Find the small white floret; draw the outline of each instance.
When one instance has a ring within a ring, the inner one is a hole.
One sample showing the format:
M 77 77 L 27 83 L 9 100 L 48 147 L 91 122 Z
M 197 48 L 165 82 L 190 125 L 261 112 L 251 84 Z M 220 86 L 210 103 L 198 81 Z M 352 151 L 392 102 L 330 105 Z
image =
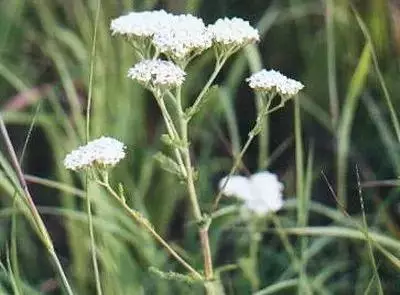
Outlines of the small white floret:
M 263 69 L 250 77 L 246 79 L 250 87 L 258 91 L 265 92 L 275 92 L 286 98 L 289 98 L 297 94 L 300 90 L 304 88 L 303 84 L 295 80 L 289 78 L 283 75 L 280 72 L 273 70 L 266 71 L 268 70 Z
M 213 24 L 208 26 L 208 29 L 212 36 L 214 42 L 220 45 L 225 46 L 229 46 L 242 47 L 248 44 L 253 43 L 259 41 L 259 35 L 258 30 L 252 27 L 248 21 L 244 21 L 243 19 L 235 17 L 231 19 L 227 18 L 219 19 Z
M 64 160 L 64 165 L 67 169 L 76 170 L 80 170 L 85 168 L 94 167 L 109 168 L 114 166 L 121 160 L 125 157 L 125 145 L 121 142 L 113 138 L 109 137 L 102 137 L 92 141 L 90 141 L 87 145 L 81 146 L 67 155 Z
M 232 176 L 229 178 L 225 177 L 219 181 L 219 188 L 222 189 L 222 193 L 227 196 L 234 196 L 244 201 L 244 206 L 251 211 L 259 215 L 264 215 L 270 212 L 275 212 L 282 208 L 284 202 L 282 196 L 282 192 L 284 187 L 275 174 L 266 171 L 254 174 L 248 178 L 241 176 Z
M 184 82 L 186 73 L 183 70 L 173 63 L 169 61 L 159 60 L 143 60 L 137 64 L 128 71 L 128 77 L 137 81 L 145 86 L 158 87 L 165 87 L 170 88 L 180 86 Z

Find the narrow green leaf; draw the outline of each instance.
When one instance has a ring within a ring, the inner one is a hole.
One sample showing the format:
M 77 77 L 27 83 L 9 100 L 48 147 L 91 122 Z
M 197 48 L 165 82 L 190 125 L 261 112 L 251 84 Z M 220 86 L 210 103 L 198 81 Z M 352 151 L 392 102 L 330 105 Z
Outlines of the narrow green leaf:
M 334 236 L 344 238 L 359 240 L 366 240 L 365 235 L 357 229 L 352 229 L 343 227 L 333 226 L 318 226 L 314 227 L 288 228 L 281 229 L 289 234 L 299 235 L 322 236 Z M 396 251 L 400 251 L 400 241 L 389 237 L 383 234 L 377 233 L 369 230 L 369 236 L 373 242 L 393 249 Z
M 350 144 L 350 136 L 354 117 L 357 109 L 359 98 L 367 79 L 371 62 L 371 45 L 368 41 L 365 45 L 361 55 L 359 59 L 358 64 L 354 72 L 347 90 L 346 98 L 343 106 L 337 133 L 338 140 L 337 155 L 337 197 L 343 207 L 347 207 L 346 187 L 347 171 L 347 166 L 348 152 Z
M 291 279 L 289 280 L 281 281 L 277 283 L 271 285 L 253 294 L 254 295 L 264 295 L 273 294 L 280 291 L 287 289 L 290 289 L 296 287 L 298 283 L 298 279 Z M 293 292 L 295 291 L 293 290 L 292 290 Z
M 161 168 L 168 172 L 173 174 L 179 177 L 180 178 L 182 178 L 182 174 L 181 174 L 179 165 L 172 159 L 161 152 L 158 153 L 154 155 L 154 159 L 160 164 Z

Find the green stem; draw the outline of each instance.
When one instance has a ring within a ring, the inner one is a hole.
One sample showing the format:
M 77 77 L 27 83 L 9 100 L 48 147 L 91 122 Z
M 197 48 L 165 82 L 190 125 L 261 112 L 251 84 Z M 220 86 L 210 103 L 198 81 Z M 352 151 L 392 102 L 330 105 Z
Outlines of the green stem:
M 266 167 L 268 162 L 268 156 L 269 144 L 268 140 L 269 134 L 269 117 L 266 115 L 265 119 L 263 120 L 263 124 L 262 128 L 260 132 L 258 143 L 259 143 L 258 160 L 258 169 L 263 171 Z M 263 103 L 261 95 L 257 95 L 256 100 L 257 113 L 259 113 L 263 111 L 264 104 Z
M 55 264 L 60 276 L 67 293 L 67 294 L 72 295 L 74 294 L 70 286 L 67 278 L 64 272 L 61 264 L 53 248 L 52 249 L 48 249 L 50 256 Z
M 368 29 L 365 23 L 362 19 L 357 11 L 352 6 L 352 10 L 355 15 L 359 25 L 366 39 L 370 45 L 371 54 L 374 67 L 377 74 L 378 78 L 380 84 L 390 113 L 390 117 L 396 133 L 397 141 L 400 142 L 400 124 L 399 119 L 394 106 L 392 102 L 391 98 L 378 62 L 378 58 L 373 45 L 373 41 L 370 34 Z
M 304 167 L 303 154 L 303 148 L 301 128 L 300 105 L 298 101 L 294 99 L 294 117 L 295 149 L 296 173 L 296 191 L 298 206 L 298 217 L 297 215 L 298 222 L 301 226 L 305 226 L 305 219 L 304 221 L 306 207 L 304 209 L 304 178 L 303 171 Z
M 335 43 L 334 20 L 335 6 L 333 0 L 327 0 L 325 10 L 326 8 L 325 17 L 326 28 L 327 42 L 327 66 L 328 82 L 329 98 L 330 108 L 332 119 L 332 126 L 335 130 L 338 120 L 339 116 L 339 104 L 337 88 L 336 73 L 336 60 Z
M 304 169 L 303 150 L 303 146 L 301 128 L 301 124 L 300 103 L 296 98 L 294 101 L 294 114 L 295 118 L 294 119 L 295 144 L 296 178 L 297 210 L 297 219 L 298 225 L 302 227 L 306 225 L 306 197 L 304 187 Z M 299 286 L 298 290 L 299 294 L 310 287 L 307 286 L 306 263 L 304 255 L 307 247 L 307 239 L 303 236 L 300 241 L 300 257 L 299 262 L 301 266 L 299 274 L 300 274 Z
M 194 182 L 193 171 L 191 163 L 189 146 L 188 137 L 188 120 L 183 110 L 182 104 L 181 93 L 180 87 L 177 91 L 176 98 L 178 105 L 178 116 L 180 128 L 180 137 L 185 147 L 181 149 L 183 156 L 184 165 L 187 172 L 187 176 L 186 178 L 188 191 L 192 206 L 194 215 L 196 222 L 200 222 L 202 220 L 202 216 L 195 189 Z
M 173 139 L 180 141 L 180 138 L 178 133 L 173 122 L 172 118 L 171 118 L 167 109 L 163 98 L 154 93 L 154 95 L 159 106 L 168 132 L 169 136 Z M 173 148 L 176 159 L 181 170 L 182 176 L 185 177 L 187 176 L 187 172 L 184 165 L 183 161 L 182 156 L 177 148 Z
M 278 105 L 270 109 L 269 108 L 273 100 L 273 96 L 270 96 L 265 106 L 265 110 L 259 113 L 257 118 L 256 123 L 252 130 L 249 132 L 249 136 L 247 141 L 243 147 L 240 153 L 236 158 L 235 162 L 230 171 L 218 193 L 215 199 L 213 206 L 213 213 L 217 210 L 219 202 L 223 195 L 223 191 L 228 182 L 229 178 L 234 174 L 241 163 L 244 155 L 252 142 L 257 135 L 260 131 L 263 125 L 264 118 L 268 115 L 284 106 L 284 103 L 282 102 Z
M 86 205 L 88 220 L 89 230 L 90 244 L 91 256 L 94 272 L 95 278 L 96 290 L 98 295 L 102 295 L 102 292 L 100 276 L 97 258 L 95 239 L 94 235 L 93 216 L 91 208 L 91 202 L 89 192 L 89 176 L 87 171 L 85 178 L 86 176 L 86 189 L 85 193 Z
M 23 173 L 11 141 L 3 119 L 0 114 L 0 131 L 2 135 L 5 142 L 6 148 L 11 158 L 11 163 L 15 171 L 21 187 L 22 191 L 21 195 L 23 196 L 31 214 L 30 218 L 33 222 L 34 227 L 38 234 L 41 240 L 49 253 L 54 263 L 61 278 L 68 295 L 74 295 L 65 274 L 60 262 L 54 250 L 54 247 L 50 236 L 39 213 L 38 212 L 35 204 L 34 203 L 26 182 L 24 178 Z
M 93 39 L 92 43 L 90 67 L 89 79 L 88 94 L 88 99 L 86 113 L 86 143 L 88 143 L 90 139 L 90 114 L 92 106 L 92 97 L 94 76 L 96 52 L 96 47 L 97 33 L 100 14 L 101 1 L 98 0 L 97 3 L 96 13 L 94 27 Z M 91 207 L 91 203 L 89 195 L 89 176 L 86 172 L 86 189 L 85 193 L 86 203 L 86 209 L 88 217 L 91 256 L 95 279 L 96 289 L 98 295 L 102 295 L 102 290 L 101 286 L 99 269 L 98 265 L 95 240 L 94 234 L 93 219 Z
M 229 56 L 226 56 L 220 59 L 217 59 L 213 73 L 212 73 L 207 82 L 197 97 L 195 101 L 191 107 L 188 115 L 189 121 L 193 116 L 193 115 L 199 111 L 199 108 L 203 98 L 214 81 L 216 77 L 222 68 L 226 61 Z
M 194 276 L 197 280 L 203 280 L 203 276 L 199 273 L 178 254 L 153 228 L 149 221 L 139 214 L 134 210 L 128 206 L 124 200 L 114 191 L 108 182 L 108 178 L 104 178 L 103 181 L 97 181 L 97 183 L 104 187 L 118 202 L 126 211 L 137 223 L 145 228 L 164 248 Z
M 184 163 L 187 173 L 186 178 L 189 197 L 190 198 L 194 216 L 197 223 L 199 227 L 199 234 L 204 263 L 204 268 L 205 278 L 208 282 L 214 278 L 212 260 L 209 238 L 208 234 L 209 224 L 204 225 L 201 210 L 199 205 L 195 187 L 194 182 L 193 171 L 190 157 L 190 153 L 188 137 L 188 126 L 189 120 L 183 110 L 182 103 L 181 93 L 181 89 L 179 87 L 177 90 L 176 98 L 178 106 L 178 116 L 180 128 L 180 136 L 183 142 L 184 146 L 181 150 L 183 157 Z M 206 285 L 206 290 L 208 294 L 212 294 L 208 290 Z M 212 79 L 209 79 L 210 83 L 212 83 Z M 217 71 L 214 71 L 216 76 Z
M 220 281 L 216 280 L 212 281 L 208 281 L 204 283 L 205 290 L 207 295 L 224 295 L 225 293 L 225 292 L 222 285 Z
M 242 159 L 245 153 L 252 142 L 256 135 L 254 132 L 250 132 L 248 139 L 241 151 L 239 155 L 236 159 L 225 181 L 219 191 L 215 199 L 215 201 L 213 205 L 213 212 L 217 210 L 219 202 L 223 195 L 223 191 L 230 177 L 235 173 L 237 168 L 238 168 L 242 161 Z

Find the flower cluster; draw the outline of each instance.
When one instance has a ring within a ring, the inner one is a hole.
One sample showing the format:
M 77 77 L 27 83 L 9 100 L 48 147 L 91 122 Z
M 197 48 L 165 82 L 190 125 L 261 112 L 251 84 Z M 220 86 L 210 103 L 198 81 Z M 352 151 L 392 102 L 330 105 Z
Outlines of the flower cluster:
M 249 22 L 236 18 L 230 19 L 226 18 L 217 20 L 215 24 L 206 26 L 202 20 L 190 14 L 174 15 L 161 10 L 155 11 L 132 12 L 112 20 L 110 27 L 112 35 L 120 35 L 128 38 L 138 54 L 144 59 L 157 57 L 160 53 L 184 68 L 193 58 L 215 44 L 218 48 L 217 58 L 221 54 L 228 56 L 240 48 L 248 44 L 259 40 L 258 31 L 250 26 Z M 135 79 L 146 86 L 165 87 L 180 86 L 184 80 L 185 73 L 171 64 L 160 60 L 154 61 L 145 60 L 129 70 L 128 77 Z
M 144 38 L 151 37 L 166 25 L 170 22 L 170 17 L 171 15 L 163 10 L 156 11 L 132 12 L 126 15 L 121 16 L 113 20 L 112 21 L 110 27 L 112 35 L 120 35 L 133 38 L 141 37 Z
M 175 61 L 182 61 L 189 60 L 215 44 L 223 48 L 229 49 L 233 46 L 238 49 L 248 44 L 259 40 L 259 35 L 257 30 L 250 26 L 249 22 L 239 18 L 234 18 L 230 19 L 226 18 L 217 20 L 215 24 L 209 25 L 206 27 L 202 19 L 189 14 L 183 15 L 174 15 L 161 10 L 156 11 L 133 12 L 115 19 L 111 23 L 110 29 L 113 35 L 120 35 L 132 38 L 151 38 L 153 46 L 159 51 Z
M 170 88 L 180 86 L 184 82 L 186 73 L 172 62 L 161 60 L 143 60 L 137 64 L 128 71 L 128 77 L 137 81 L 146 87 L 159 87 Z
M 214 42 L 221 46 L 227 46 L 242 47 L 248 44 L 253 43 L 259 41 L 259 35 L 258 31 L 251 26 L 248 21 L 244 21 L 243 19 L 235 17 L 231 19 L 227 18 L 219 19 L 213 25 L 209 25 L 208 29 L 212 36 Z
M 278 179 L 276 175 L 266 171 L 251 175 L 249 178 L 241 176 L 237 176 L 225 177 L 220 180 L 219 186 L 225 196 L 234 196 L 244 201 L 244 206 L 251 211 L 259 215 L 264 215 L 270 212 L 275 212 L 282 208 L 283 204 L 282 193 L 284 186 Z
M 246 79 L 250 87 L 258 91 L 263 92 L 270 92 L 277 93 L 283 97 L 287 99 L 292 97 L 298 93 L 304 86 L 303 84 L 295 80 L 288 78 L 277 71 L 273 70 L 266 71 L 268 70 L 263 69 L 250 77 Z
M 159 51 L 176 60 L 184 60 L 192 57 L 211 47 L 212 43 L 211 36 L 207 30 L 202 20 L 189 14 L 183 15 L 172 16 L 170 22 L 162 28 L 154 35 L 153 42 L 155 46 Z
M 102 137 L 88 143 L 87 145 L 81 146 L 67 155 L 64 160 L 64 166 L 68 169 L 75 170 L 79 170 L 91 167 L 110 168 L 114 166 L 121 160 L 125 157 L 125 145 L 121 142 L 113 138 L 109 137 Z

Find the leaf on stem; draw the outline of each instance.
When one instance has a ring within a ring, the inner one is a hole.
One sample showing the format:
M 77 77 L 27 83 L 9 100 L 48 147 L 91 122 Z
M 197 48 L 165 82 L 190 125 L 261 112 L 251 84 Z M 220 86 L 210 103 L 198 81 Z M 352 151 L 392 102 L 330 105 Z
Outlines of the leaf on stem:
M 177 176 L 181 179 L 183 179 L 183 176 L 180 169 L 179 165 L 172 159 L 161 152 L 159 152 L 153 156 L 156 161 L 160 164 L 161 168 L 168 172 L 173 174 Z
M 178 148 L 180 149 L 185 148 L 187 143 L 183 142 L 184 141 L 177 139 L 179 138 L 171 138 L 171 136 L 167 134 L 163 134 L 162 136 L 161 134 L 161 141 L 165 144 L 173 148 Z
M 152 273 L 156 275 L 160 278 L 162 279 L 176 281 L 181 282 L 192 285 L 201 282 L 201 281 L 197 279 L 192 276 L 179 273 L 170 271 L 166 272 L 162 271 L 157 268 L 153 267 L 150 267 L 149 270 Z

